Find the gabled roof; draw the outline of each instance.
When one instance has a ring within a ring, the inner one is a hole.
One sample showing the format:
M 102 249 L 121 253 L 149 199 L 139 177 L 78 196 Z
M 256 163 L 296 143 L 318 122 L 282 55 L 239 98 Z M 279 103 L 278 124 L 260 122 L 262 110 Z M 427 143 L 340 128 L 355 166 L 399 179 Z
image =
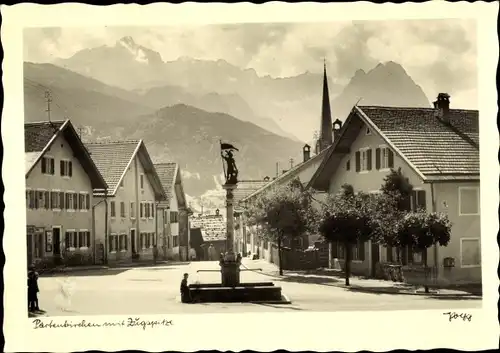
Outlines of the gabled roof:
M 438 117 L 437 110 L 432 108 L 412 108 L 369 106 L 354 106 L 340 132 L 339 137 L 329 149 L 327 155 L 308 185 L 319 190 L 326 190 L 332 170 L 337 168 L 341 158 L 348 152 L 352 143 L 357 137 L 363 126 L 367 126 L 382 138 L 393 151 L 400 157 L 421 177 L 424 182 L 444 180 L 479 180 L 479 115 L 477 110 L 468 110 L 450 109 L 447 122 Z
M 293 168 L 282 174 L 275 179 L 267 183 L 252 193 L 242 199 L 241 202 L 245 202 L 261 193 L 262 192 L 268 189 L 274 185 L 280 185 L 287 182 L 291 181 L 301 171 L 310 166 L 313 162 L 322 160 L 327 154 L 328 149 L 325 149 L 318 154 L 301 163 L 297 165 Z M 307 181 L 301 181 L 304 183 Z
M 242 180 L 237 182 L 237 188 L 233 192 L 233 201 L 236 206 L 247 197 L 263 187 L 271 181 L 265 180 Z
M 137 156 L 149 181 L 158 200 L 166 200 L 166 196 L 159 178 L 156 172 L 152 161 L 144 143 L 142 140 L 130 140 L 126 141 L 122 141 L 95 143 L 89 143 L 86 145 L 92 158 L 105 179 L 109 187 L 107 196 L 114 196 L 121 182 L 133 160 Z M 94 189 L 94 194 L 98 196 L 103 194 L 101 190 Z
M 179 204 L 185 206 L 186 204 L 185 197 L 180 169 L 177 163 L 171 162 L 166 163 L 158 163 L 154 164 L 154 166 L 161 182 L 167 198 L 169 202 L 174 191 L 175 192 Z
M 61 136 L 67 141 L 71 148 L 75 157 L 76 157 L 89 177 L 93 188 L 106 189 L 107 185 L 105 181 L 77 133 L 74 127 L 69 119 L 62 121 L 48 121 L 25 123 L 24 129 L 25 141 L 25 177 L 27 178 L 34 167 L 43 155 L 48 151 L 59 136 Z

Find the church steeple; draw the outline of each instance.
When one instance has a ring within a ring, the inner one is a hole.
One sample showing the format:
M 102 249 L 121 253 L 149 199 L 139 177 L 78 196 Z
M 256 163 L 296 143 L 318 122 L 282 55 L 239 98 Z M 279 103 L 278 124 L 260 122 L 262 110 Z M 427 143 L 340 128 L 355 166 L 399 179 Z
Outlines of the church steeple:
M 328 84 L 328 80 L 326 70 L 326 61 L 325 59 L 324 66 L 323 90 L 322 105 L 321 120 L 320 133 L 318 147 L 320 152 L 329 147 L 333 143 L 332 130 L 332 123 L 330 103 Z

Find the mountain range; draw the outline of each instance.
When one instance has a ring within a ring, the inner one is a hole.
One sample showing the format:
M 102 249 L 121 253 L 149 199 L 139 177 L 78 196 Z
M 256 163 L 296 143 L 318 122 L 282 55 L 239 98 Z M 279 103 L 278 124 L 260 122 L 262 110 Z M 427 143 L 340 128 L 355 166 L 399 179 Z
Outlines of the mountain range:
M 178 161 L 185 174 L 186 192 L 191 196 L 198 197 L 217 187 L 222 170 L 217 146 L 219 139 L 229 140 L 240 148 L 238 163 L 241 178 L 248 179 L 274 175 L 276 161 L 288 166 L 290 157 L 300 161 L 303 141 L 311 141 L 312 132 L 319 127 L 323 74 L 307 72 L 294 77 L 280 78 L 259 75 L 252 69 L 239 68 L 223 60 L 208 61 L 182 57 L 175 61 L 164 62 L 159 53 L 136 43 L 130 36 L 117 41 L 114 45 L 85 49 L 66 59 L 58 59 L 51 63 L 24 63 L 25 120 L 37 121 L 46 119 L 45 90 L 49 89 L 53 96 L 51 115 L 53 119 L 69 117 L 81 128 L 86 139 L 104 139 L 143 138 L 155 160 Z M 380 64 L 368 72 L 357 70 L 345 88 L 329 78 L 332 112 L 334 118 L 344 119 L 354 104 L 429 107 L 429 101 L 422 90 L 398 63 L 389 62 Z

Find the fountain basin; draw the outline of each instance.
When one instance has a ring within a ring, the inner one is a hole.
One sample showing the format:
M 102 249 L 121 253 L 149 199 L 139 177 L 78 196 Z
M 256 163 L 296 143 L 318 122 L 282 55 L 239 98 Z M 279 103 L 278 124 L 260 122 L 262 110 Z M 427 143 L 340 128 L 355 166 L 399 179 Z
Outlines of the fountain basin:
M 192 299 L 196 303 L 220 302 L 261 303 L 286 304 L 290 304 L 290 301 L 286 297 L 282 295 L 282 291 L 281 287 L 276 286 L 271 282 L 258 282 L 256 283 L 241 283 L 233 287 L 224 286 L 218 283 L 196 284 L 189 285 Z

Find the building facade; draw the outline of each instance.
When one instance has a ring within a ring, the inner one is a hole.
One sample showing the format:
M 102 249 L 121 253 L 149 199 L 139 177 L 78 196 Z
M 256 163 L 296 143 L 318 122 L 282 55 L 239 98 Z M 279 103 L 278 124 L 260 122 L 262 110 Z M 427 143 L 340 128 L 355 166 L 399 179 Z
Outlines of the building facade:
M 155 168 L 165 191 L 167 199 L 159 204 L 159 213 L 161 218 L 159 229 L 161 231 L 160 242 L 165 259 L 188 261 L 189 248 L 189 210 L 187 206 L 182 180 L 181 172 L 178 163 L 157 163 Z
M 378 192 L 391 169 L 400 170 L 413 186 L 410 209 L 424 208 L 430 212 L 445 213 L 452 223 L 451 241 L 448 246 L 430 248 L 427 252 L 428 265 L 435 268 L 437 280 L 444 283 L 481 282 L 479 148 L 478 111 L 449 109 L 449 95 L 440 94 L 434 108 L 354 107 L 345 123 L 339 138 L 329 150 L 328 154 L 309 184 L 315 189 L 331 193 L 337 193 L 343 184 L 351 184 L 355 191 Z M 373 275 L 377 264 L 396 261 L 396 249 L 386 248 L 378 244 L 367 242 L 354 247 L 352 268 L 354 273 Z M 422 266 L 422 253 L 404 248 L 401 259 L 405 266 Z M 339 259 L 341 264 L 345 256 L 343 249 L 334 244 L 331 248 L 331 257 Z
M 154 258 L 154 249 L 158 244 L 158 203 L 166 201 L 166 196 L 148 152 L 142 140 L 137 141 L 124 141 L 104 143 L 94 143 L 86 144 L 92 158 L 109 186 L 106 191 L 94 189 L 94 196 L 96 200 L 95 218 L 96 222 L 97 240 L 104 258 L 102 260 L 108 262 L 128 262 L 134 260 L 149 260 Z
M 62 121 L 30 123 L 25 123 L 25 148 L 27 240 L 27 259 L 29 263 L 52 258 L 66 260 L 79 253 L 86 262 L 93 263 L 95 258 L 95 236 L 92 212 L 94 201 L 92 190 L 96 188 L 105 189 L 106 183 L 96 167 L 70 121 Z

